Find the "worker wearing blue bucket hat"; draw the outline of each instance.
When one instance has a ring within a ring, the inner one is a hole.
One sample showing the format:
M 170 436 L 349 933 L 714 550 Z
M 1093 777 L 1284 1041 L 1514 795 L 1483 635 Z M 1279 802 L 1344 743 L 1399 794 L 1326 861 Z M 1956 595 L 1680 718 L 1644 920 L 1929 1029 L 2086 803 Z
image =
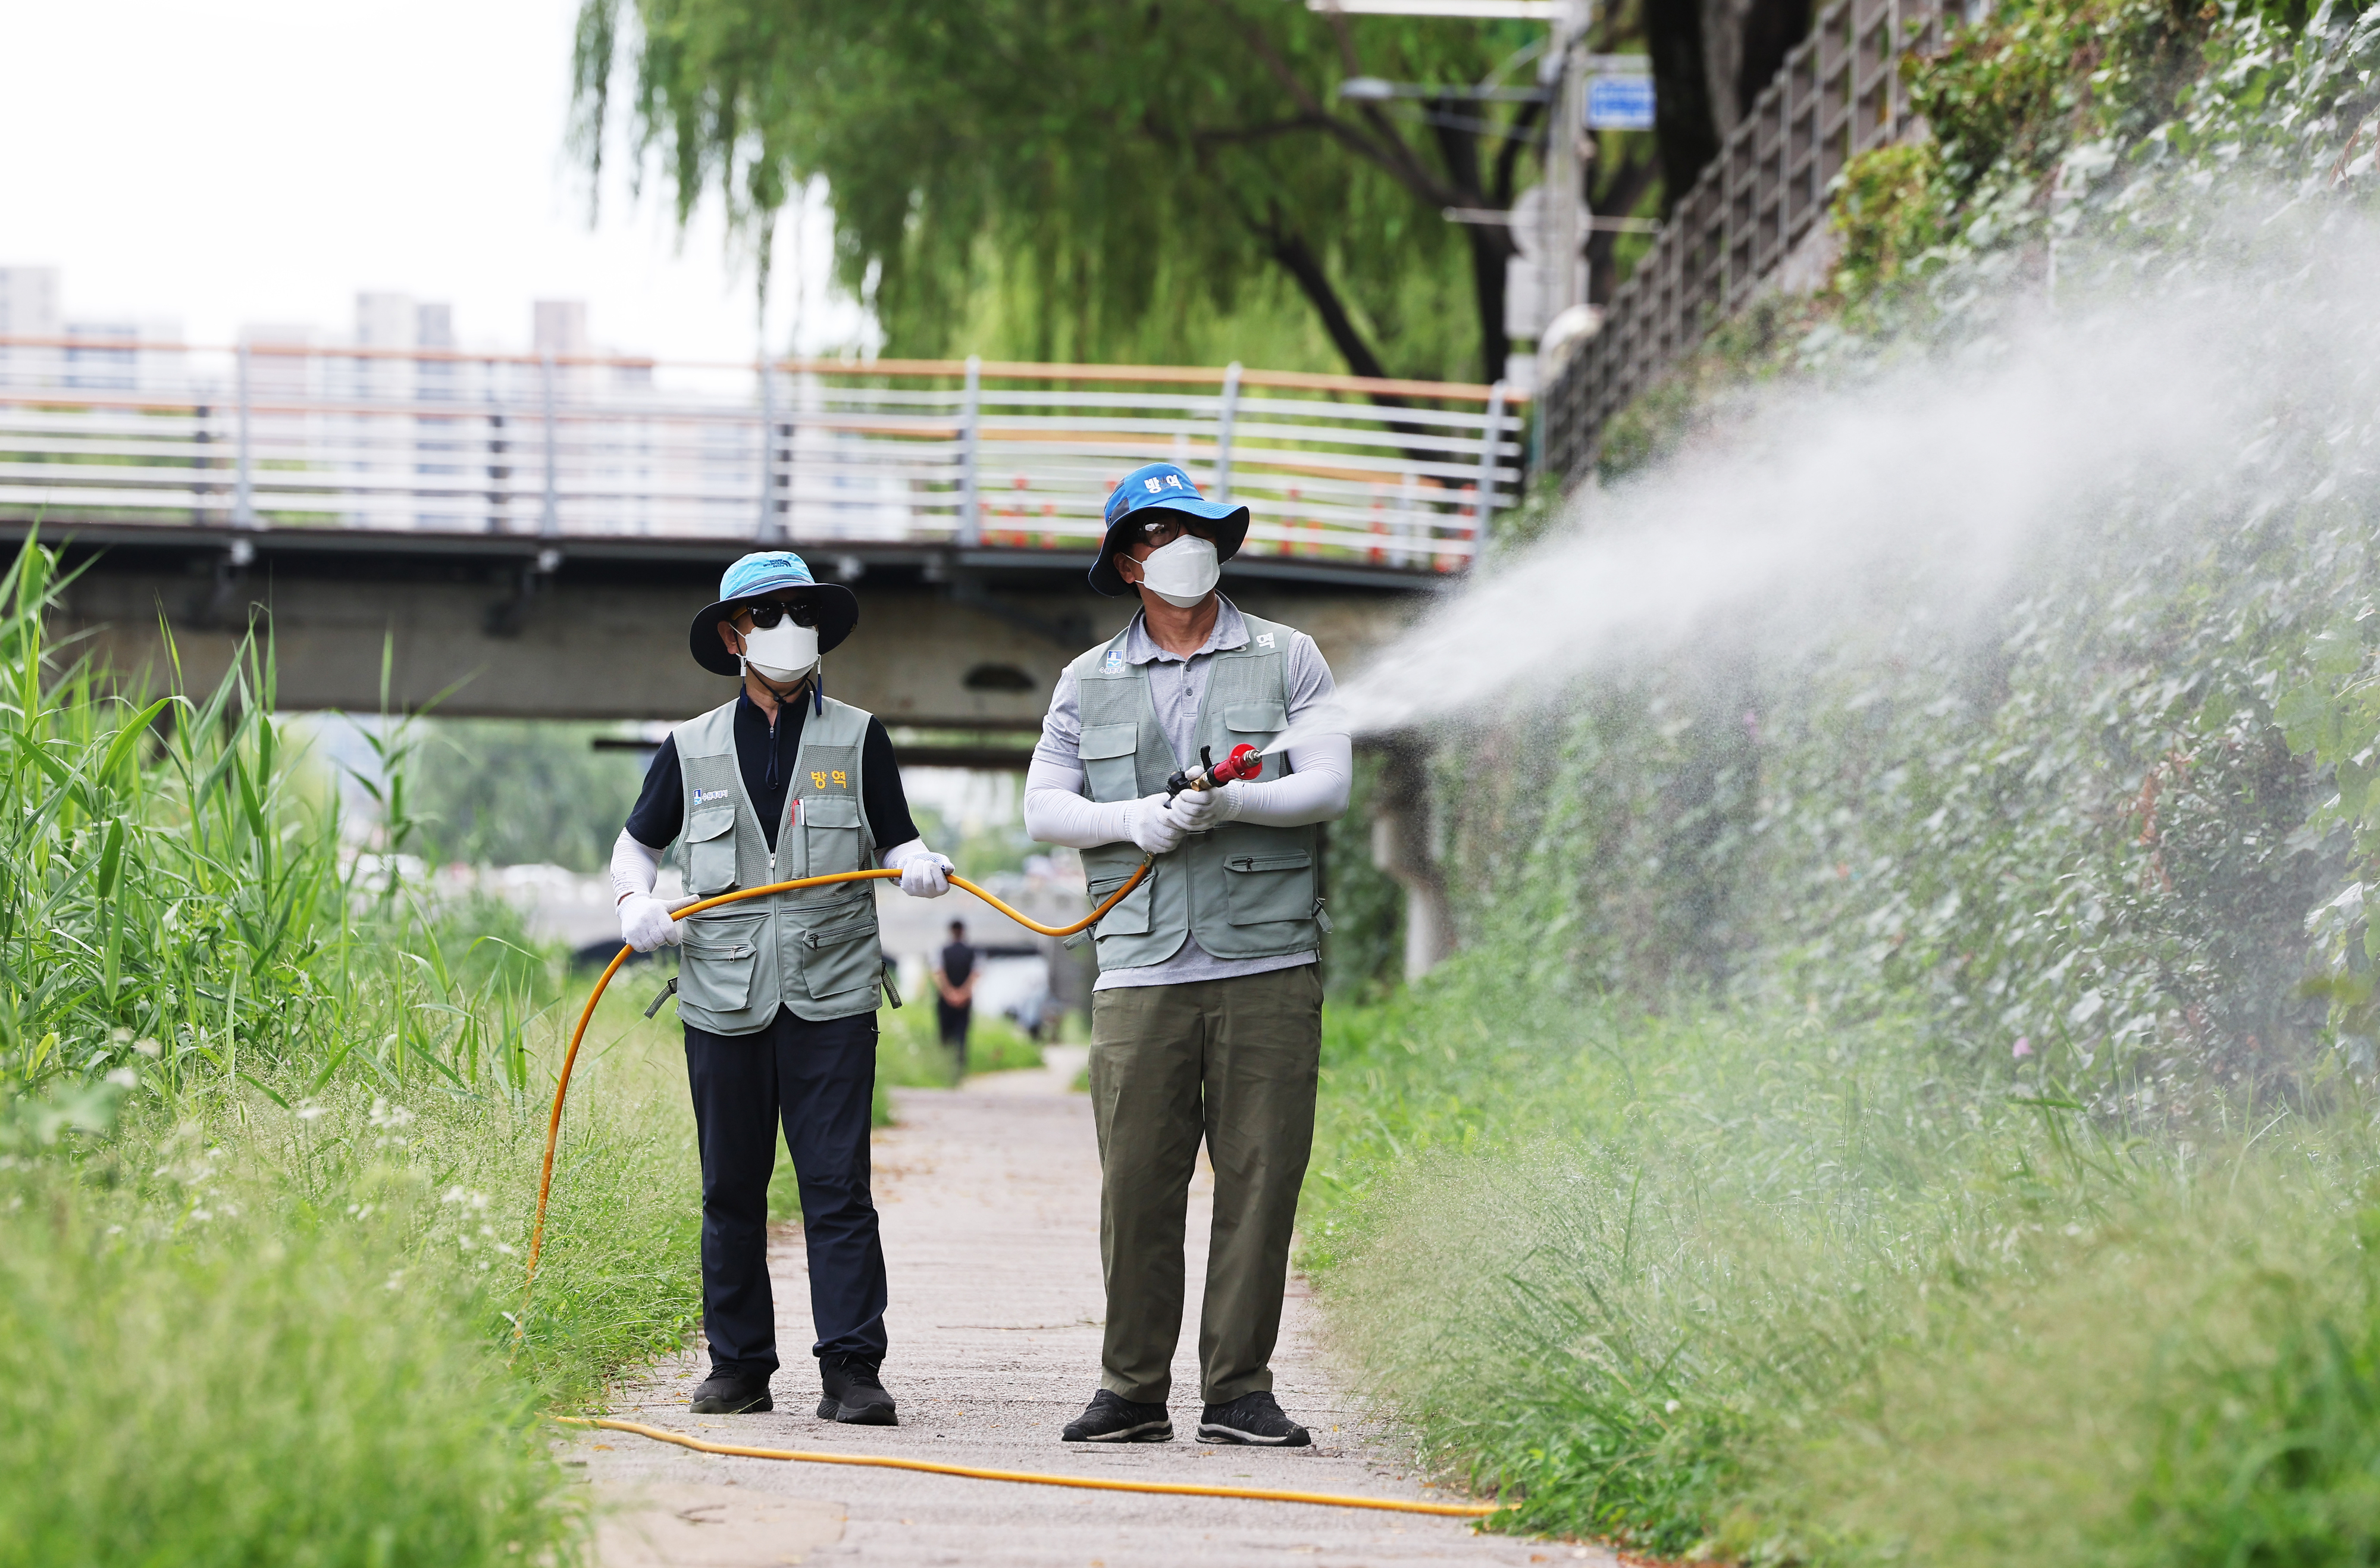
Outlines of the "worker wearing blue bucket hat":
M 1220 565 L 1239 553 L 1250 529 L 1247 507 L 1206 499 L 1182 467 L 1159 462 L 1126 474 L 1111 495 L 1090 585 L 1104 595 L 1137 594 L 1141 608 L 1124 630 L 1074 660 L 1059 678 L 1026 779 L 1024 819 L 1033 838 L 1079 848 L 1095 903 L 1150 859 L 1150 874 L 1092 929 L 1098 960 L 1089 1077 L 1101 1160 L 1101 1248 L 1107 1296 L 1099 1389 L 1062 1440 L 1107 1443 L 1170 1440 L 1171 1367 L 1184 1314 L 1186 1193 L 1202 1138 L 1215 1172 L 1214 1210 L 1200 1325 L 1201 1442 L 1303 1447 L 1309 1436 L 1275 1401 L 1269 1360 L 1280 1328 L 1291 1230 L 1313 1132 L 1322 1001 L 1317 968 L 1324 916 L 1317 825 L 1343 814 L 1352 780 L 1352 745 L 1330 716 L 1332 676 L 1309 636 L 1242 611 L 1220 591 Z M 1245 746 L 1267 750 L 1264 776 L 1170 793 L 1171 775 Z
M 770 1378 L 779 1366 L 766 1249 L 768 1196 L 780 1123 L 798 1179 L 822 1398 L 818 1416 L 847 1423 L 897 1425 L 896 1404 L 881 1384 L 887 1288 L 868 1158 L 880 987 L 886 985 L 871 882 L 849 882 L 739 902 L 680 921 L 654 893 L 662 850 L 679 841 L 686 892 L 697 897 L 880 865 L 900 869 L 903 893 L 930 898 L 947 892 L 951 862 L 927 848 L 911 818 L 889 735 L 876 717 L 826 696 L 823 658 L 856 628 L 859 605 L 847 588 L 817 582 L 799 554 L 774 550 L 735 561 L 688 631 L 696 663 L 740 684 L 732 699 L 674 730 L 658 750 L 613 852 L 612 869 L 625 941 L 640 952 L 678 943 L 684 954 L 674 987 L 685 1034 L 703 1181 L 701 1254 L 710 1376 L 694 1391 L 694 1412 L 731 1414 L 771 1409 Z
M 1091 586 L 1104 596 L 1125 596 L 1139 577 L 1127 581 L 1117 565 L 1119 558 L 1135 559 L 1127 546 L 1147 537 L 1151 522 L 1170 515 L 1193 525 L 1162 549 L 1188 536 L 1207 547 L 1203 553 L 1196 542 L 1185 554 L 1201 561 L 1211 553 L 1215 567 L 1237 554 L 1248 531 L 1250 514 L 1247 506 L 1204 500 L 1187 473 L 1175 464 L 1160 463 L 1145 466 L 1123 479 L 1110 495 L 1104 511 L 1105 536 L 1087 577 Z M 1194 605 L 1216 581 L 1210 577 L 1198 594 L 1186 594 Z M 1184 581 L 1193 582 L 1205 566 L 1199 564 Z

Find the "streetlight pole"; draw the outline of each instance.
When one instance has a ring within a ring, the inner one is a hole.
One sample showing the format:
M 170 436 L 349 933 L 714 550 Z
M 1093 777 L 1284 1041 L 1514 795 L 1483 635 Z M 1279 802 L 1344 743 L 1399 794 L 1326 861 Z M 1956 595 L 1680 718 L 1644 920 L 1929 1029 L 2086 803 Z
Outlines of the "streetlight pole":
M 1587 293 L 1581 253 L 1589 218 L 1581 154 L 1585 110 L 1585 37 L 1592 18 L 1591 0 L 1557 0 L 1548 46 L 1540 67 L 1540 81 L 1550 96 L 1545 176 L 1547 319 L 1550 320 L 1571 307 L 1585 303 Z

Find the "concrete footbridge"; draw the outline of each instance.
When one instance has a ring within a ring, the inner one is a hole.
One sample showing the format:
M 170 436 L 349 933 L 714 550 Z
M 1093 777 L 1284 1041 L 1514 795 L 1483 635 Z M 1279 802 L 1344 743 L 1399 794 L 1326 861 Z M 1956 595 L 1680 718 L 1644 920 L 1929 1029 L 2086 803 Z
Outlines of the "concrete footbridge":
M 38 529 L 79 565 L 58 630 L 123 671 L 166 668 L 169 635 L 189 683 L 211 684 L 252 625 L 273 631 L 281 708 L 364 711 L 391 708 L 545 718 L 681 718 L 720 697 L 683 655 L 684 624 L 730 558 L 750 548 L 788 545 L 861 594 L 863 626 L 831 662 L 831 688 L 900 725 L 939 733 L 949 761 L 1013 762 L 1065 659 L 1121 625 L 1130 607 L 1090 595 L 1081 578 L 1110 490 L 1135 466 L 1171 460 L 1253 514 L 1248 543 L 1225 571 L 1226 590 L 1250 610 L 1307 627 L 1342 665 L 1469 568 L 1496 509 L 1513 504 L 1524 477 L 1526 405 L 1502 388 L 1242 369 L 901 360 L 684 363 L 613 356 L 329 347 L 255 341 L 231 346 L 0 336 L 0 541 Z

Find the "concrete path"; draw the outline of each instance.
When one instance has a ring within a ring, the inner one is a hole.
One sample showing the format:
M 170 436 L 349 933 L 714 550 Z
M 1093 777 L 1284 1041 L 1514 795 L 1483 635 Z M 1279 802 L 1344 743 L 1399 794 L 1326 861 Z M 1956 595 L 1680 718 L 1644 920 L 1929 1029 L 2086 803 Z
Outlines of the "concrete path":
M 1318 1446 L 1298 1452 L 1213 1447 L 1189 1440 L 1197 1416 L 1195 1282 L 1202 1276 L 1209 1183 L 1203 1168 L 1192 1197 L 1192 1308 L 1175 1366 L 1176 1442 L 1114 1449 L 1057 1441 L 1096 1385 L 1101 1313 L 1096 1150 L 1087 1099 L 1068 1092 L 1081 1052 L 1055 1052 L 1050 1071 L 978 1077 L 961 1090 L 898 1090 L 899 1125 L 878 1136 L 875 1177 L 891 1277 L 889 1387 L 901 1404 L 898 1428 L 848 1428 L 817 1420 L 800 1231 L 789 1226 L 771 1244 L 783 1355 L 772 1413 L 739 1417 L 692 1417 L 685 1402 L 703 1366 L 692 1355 L 622 1392 L 613 1414 L 724 1442 L 906 1456 L 1009 1469 L 1404 1497 L 1445 1497 L 1418 1477 L 1407 1449 L 1332 1382 L 1317 1343 L 1318 1314 L 1301 1282 L 1293 1282 L 1276 1376 L 1282 1406 L 1315 1432 Z M 610 1510 L 600 1553 L 607 1568 L 735 1568 L 792 1562 L 1178 1568 L 1182 1565 L 1612 1563 L 1602 1550 L 1474 1534 L 1466 1521 L 1289 1504 L 1099 1492 L 698 1454 L 625 1434 L 599 1432 L 564 1441 Z

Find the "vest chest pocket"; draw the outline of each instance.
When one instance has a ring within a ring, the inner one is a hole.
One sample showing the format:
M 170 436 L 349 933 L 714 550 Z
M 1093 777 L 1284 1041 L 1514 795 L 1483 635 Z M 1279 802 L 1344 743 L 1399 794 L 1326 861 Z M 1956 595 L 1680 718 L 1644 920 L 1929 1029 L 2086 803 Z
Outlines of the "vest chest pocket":
M 1078 748 L 1091 798 L 1104 803 L 1135 798 L 1140 794 L 1136 768 L 1137 724 L 1131 723 L 1109 723 L 1086 726 L 1081 733 Z
M 1232 702 L 1224 708 L 1224 722 L 1235 743 L 1245 742 L 1263 747 L 1287 729 L 1288 722 L 1284 704 L 1271 701 Z M 1283 765 L 1273 759 L 1267 758 L 1268 775 Z
M 684 1002 L 714 1013 L 735 1013 L 747 1006 L 766 915 L 753 915 L 729 918 L 695 918 L 686 923 L 679 991 Z
M 860 802 L 848 796 L 801 796 L 799 806 L 808 858 L 806 875 L 821 876 L 862 869 L 860 848 Z M 846 895 L 840 887 L 815 891 L 811 896 L 839 897 Z
M 735 889 L 737 885 L 734 806 L 698 810 L 690 815 L 685 833 L 687 876 L 690 886 L 698 895 L 706 897 Z
M 1236 926 L 1308 919 L 1314 915 L 1315 880 L 1311 853 L 1302 849 L 1233 854 L 1224 859 L 1228 922 Z
M 882 964 L 872 893 L 846 917 L 824 917 L 822 924 L 801 933 L 803 981 L 810 998 L 821 1000 L 874 984 Z

